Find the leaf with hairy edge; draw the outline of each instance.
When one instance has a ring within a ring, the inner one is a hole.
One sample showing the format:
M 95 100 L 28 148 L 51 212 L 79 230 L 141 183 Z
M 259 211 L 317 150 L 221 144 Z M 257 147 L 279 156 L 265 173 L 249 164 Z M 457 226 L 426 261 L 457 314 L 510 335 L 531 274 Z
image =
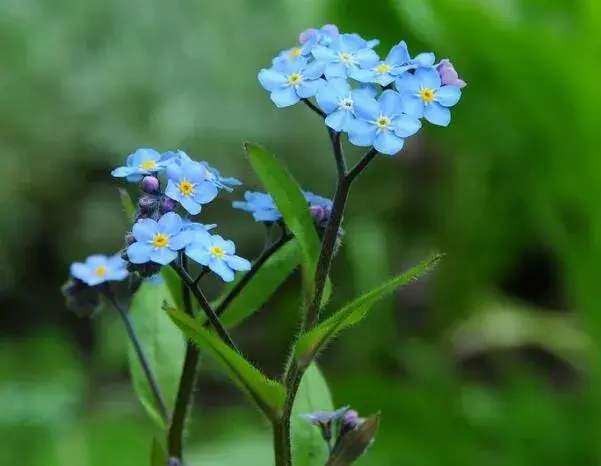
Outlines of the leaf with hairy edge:
M 281 384 L 269 379 L 241 355 L 224 343 L 214 334 L 203 328 L 201 324 L 177 309 L 167 307 L 166 312 L 173 321 L 179 327 L 186 337 L 193 341 L 199 348 L 203 349 L 215 359 L 232 381 L 249 394 L 258 407 L 272 420 L 281 415 L 285 397 L 285 389 Z
M 418 278 L 430 270 L 439 262 L 441 255 L 436 254 L 411 269 L 356 299 L 308 332 L 301 336 L 295 347 L 295 356 L 302 364 L 314 359 L 321 349 L 342 330 L 351 326 L 363 319 L 378 300 L 391 293 L 398 287 Z

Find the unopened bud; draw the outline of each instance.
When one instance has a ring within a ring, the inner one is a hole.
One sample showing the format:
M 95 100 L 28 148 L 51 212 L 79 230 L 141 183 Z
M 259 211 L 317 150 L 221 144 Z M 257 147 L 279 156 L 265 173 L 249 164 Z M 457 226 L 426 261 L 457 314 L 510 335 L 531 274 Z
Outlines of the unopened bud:
M 141 196 L 138 201 L 138 206 L 139 208 L 142 213 L 147 214 L 151 212 L 155 206 L 156 202 L 155 198 L 151 196 Z
M 141 182 L 141 189 L 145 192 L 149 194 L 157 194 L 160 190 L 160 182 L 158 178 L 154 176 L 145 176 Z
M 175 210 L 177 206 L 177 202 L 174 200 L 166 196 L 165 195 L 162 199 L 160 209 L 162 214 L 170 212 Z
M 136 242 L 136 240 L 133 234 L 133 233 L 130 232 L 125 235 L 125 242 L 126 246 L 129 246 L 135 242 Z
M 99 289 L 96 287 L 92 287 L 77 279 L 73 278 L 63 285 L 61 290 L 66 299 L 66 306 L 79 317 L 92 317 L 101 309 L 102 305 Z

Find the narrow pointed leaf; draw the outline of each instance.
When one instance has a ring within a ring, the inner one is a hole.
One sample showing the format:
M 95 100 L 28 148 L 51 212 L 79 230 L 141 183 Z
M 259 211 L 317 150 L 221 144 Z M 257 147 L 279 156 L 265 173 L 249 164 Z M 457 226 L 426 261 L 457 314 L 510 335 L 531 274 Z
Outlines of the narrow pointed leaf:
M 344 435 L 332 453 L 331 457 L 326 464 L 326 466 L 347 466 L 356 462 L 360 457 L 364 455 L 366 451 L 373 442 L 380 420 L 380 414 L 376 414 L 368 418 L 356 429 Z
M 171 302 L 169 292 L 164 283 L 156 284 L 146 280 L 134 297 L 130 312 L 130 318 L 152 369 L 168 408 L 172 408 L 176 397 L 181 370 L 185 354 L 185 342 L 179 330 L 162 310 L 163 301 Z M 141 402 L 150 416 L 163 427 L 160 415 L 155 405 L 151 390 L 134 350 L 130 346 L 129 353 L 129 364 L 134 388 Z
M 151 457 L 150 466 L 166 466 L 168 461 L 167 454 L 164 447 L 159 440 L 155 437 L 152 442 Z
M 323 466 L 327 460 L 329 452 L 319 428 L 301 417 L 301 415 L 318 411 L 333 411 L 334 407 L 329 389 L 326 381 L 317 365 L 313 363 L 307 369 L 301 382 L 293 407 L 291 419 L 291 436 L 293 465 L 298 466 Z
M 285 391 L 283 386 L 277 382 L 270 380 L 242 356 L 225 344 L 214 334 L 203 328 L 201 324 L 177 309 L 167 307 L 167 313 L 174 323 L 179 326 L 184 335 L 191 340 L 200 348 L 204 350 L 214 358 L 234 383 L 247 392 L 260 409 L 271 419 L 277 418 L 281 413 L 285 397 Z
M 127 190 L 120 188 L 119 191 L 122 207 L 126 216 L 129 222 L 133 222 L 135 215 L 136 208 Z
M 442 257 L 437 253 L 410 270 L 396 277 L 367 293 L 350 303 L 327 319 L 319 324 L 315 328 L 301 336 L 297 343 L 294 354 L 302 364 L 315 358 L 319 351 L 342 330 L 356 324 L 364 318 L 376 302 L 393 292 L 397 288 L 420 277 L 434 267 Z
M 175 271 L 172 267 L 161 267 L 161 275 L 167 288 L 169 291 L 171 297 L 171 301 L 177 309 L 184 309 L 183 290 L 182 283 L 183 283 Z

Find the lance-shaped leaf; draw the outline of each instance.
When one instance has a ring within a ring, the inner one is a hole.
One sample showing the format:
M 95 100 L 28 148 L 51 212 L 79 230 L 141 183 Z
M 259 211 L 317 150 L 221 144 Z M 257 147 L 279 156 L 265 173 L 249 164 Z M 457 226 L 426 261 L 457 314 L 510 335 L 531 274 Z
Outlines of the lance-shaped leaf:
M 320 242 L 309 209 L 308 203 L 299 186 L 286 169 L 274 156 L 261 147 L 250 143 L 245 143 L 245 149 L 253 169 L 259 178 L 273 198 L 286 224 L 299 243 L 303 258 L 303 273 L 306 289 L 311 297 L 314 293 L 314 280 L 320 249 Z M 328 282 L 328 290 L 324 294 L 324 298 L 330 294 Z M 328 300 L 324 299 L 322 305 Z
M 347 466 L 352 464 L 363 455 L 373 442 L 379 424 L 380 414 L 378 413 L 368 418 L 356 429 L 345 434 L 339 441 L 325 466 Z
M 393 292 L 396 288 L 416 279 L 434 267 L 441 258 L 441 254 L 436 254 L 411 269 L 356 299 L 308 332 L 301 336 L 295 347 L 295 356 L 303 364 L 314 359 L 318 352 L 342 330 L 356 324 L 365 317 L 375 303 L 385 296 Z
M 193 341 L 200 348 L 204 350 L 214 358 L 234 383 L 247 392 L 260 409 L 271 419 L 275 419 L 281 414 L 285 398 L 285 388 L 277 382 L 270 380 L 240 354 L 221 341 L 217 336 L 202 327 L 200 323 L 175 308 L 167 308 L 166 311 L 171 318 L 180 328 L 186 337 Z
M 122 207 L 126 216 L 128 221 L 133 222 L 135 215 L 136 208 L 127 190 L 120 188 L 119 191 Z
M 135 295 L 131 306 L 130 317 L 133 325 L 168 408 L 173 406 L 177 392 L 181 370 L 185 354 L 185 342 L 179 330 L 162 310 L 163 301 L 171 301 L 169 292 L 164 283 L 156 284 L 146 280 Z M 133 349 L 129 348 L 129 362 L 133 385 L 141 402 L 151 417 L 164 427 L 156 407 L 148 381 Z
M 184 309 L 183 289 L 182 282 L 177 273 L 172 267 L 161 267 L 161 275 L 168 290 L 172 299 L 171 302 L 173 302 L 175 308 L 180 309 Z
M 150 465 L 153 466 L 166 466 L 168 463 L 168 459 L 166 451 L 160 440 L 155 437 L 152 442 L 151 454 L 151 458 Z
M 329 452 L 325 441 L 318 427 L 300 416 L 300 415 L 322 411 L 334 411 L 331 395 L 326 381 L 317 365 L 313 363 L 307 369 L 302 379 L 293 407 L 291 419 L 291 436 L 293 463 L 296 466 L 321 466 L 325 464 Z

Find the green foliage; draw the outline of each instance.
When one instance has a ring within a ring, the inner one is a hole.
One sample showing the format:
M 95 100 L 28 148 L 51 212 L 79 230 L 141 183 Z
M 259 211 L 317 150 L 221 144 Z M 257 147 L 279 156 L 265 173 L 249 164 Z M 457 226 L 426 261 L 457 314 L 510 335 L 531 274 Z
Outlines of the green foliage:
M 164 284 L 156 284 L 145 281 L 135 296 L 131 306 L 130 317 L 168 407 L 172 408 L 176 396 L 185 353 L 185 343 L 180 332 L 162 309 L 163 302 L 171 301 L 169 291 Z M 130 370 L 134 387 L 143 405 L 150 416 L 160 425 L 164 427 L 159 413 L 155 405 L 149 385 L 134 351 L 130 346 L 129 355 Z
M 334 407 L 330 392 L 326 381 L 316 363 L 312 363 L 306 371 L 301 382 L 293 408 L 291 419 L 291 430 L 293 465 L 298 466 L 323 466 L 327 460 L 328 450 L 319 428 L 308 421 L 300 417 L 300 415 L 319 411 L 333 411 Z
M 360 297 L 347 305 L 311 330 L 300 337 L 295 348 L 295 356 L 301 361 L 310 361 L 342 330 L 354 325 L 364 318 L 376 302 L 393 292 L 397 288 L 418 278 L 430 270 L 439 262 L 441 255 L 437 254 L 421 262 L 410 270 L 394 278 Z
M 355 430 L 350 432 L 344 436 L 334 450 L 329 460 L 327 461 L 326 466 L 347 466 L 355 463 L 356 460 L 363 456 L 374 440 L 379 425 L 380 415 L 377 414 L 368 418 Z
M 119 188 L 119 191 L 121 203 L 126 218 L 129 222 L 133 222 L 135 216 L 136 208 L 128 192 L 123 188 Z
M 184 335 L 210 354 L 220 365 L 233 382 L 249 394 L 251 398 L 257 405 L 270 419 L 274 419 L 281 413 L 285 396 L 284 387 L 280 384 L 267 378 L 246 359 L 224 343 L 216 336 L 190 317 L 174 308 L 167 308 L 167 314 L 180 328 Z
M 161 441 L 154 437 L 152 441 L 151 453 L 151 457 L 150 466 L 166 466 L 168 459 L 167 454 L 163 446 Z

